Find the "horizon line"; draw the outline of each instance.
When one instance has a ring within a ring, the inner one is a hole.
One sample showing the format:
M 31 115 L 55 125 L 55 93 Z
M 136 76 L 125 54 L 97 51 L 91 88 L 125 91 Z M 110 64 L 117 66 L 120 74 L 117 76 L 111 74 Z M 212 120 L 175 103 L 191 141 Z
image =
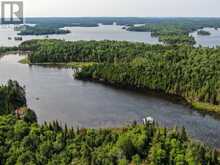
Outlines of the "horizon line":
M 28 16 L 23 18 L 220 18 L 220 16 L 148 16 L 150 17 L 144 16 Z

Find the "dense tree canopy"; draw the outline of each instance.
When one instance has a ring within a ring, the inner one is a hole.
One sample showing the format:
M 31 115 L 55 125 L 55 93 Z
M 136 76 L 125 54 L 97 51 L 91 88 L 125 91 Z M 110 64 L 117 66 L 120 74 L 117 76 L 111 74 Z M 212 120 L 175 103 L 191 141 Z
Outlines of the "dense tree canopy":
M 136 44 L 128 42 L 108 41 L 87 41 L 67 42 L 59 40 L 33 40 L 24 42 L 20 46 L 20 50 L 28 50 L 33 52 L 28 56 L 30 62 L 34 63 L 55 62 L 78 62 L 76 61 L 83 62 L 111 62 L 109 63 L 116 62 L 119 60 L 125 62 L 131 61 L 135 56 L 139 56 L 143 55 L 143 52 L 146 51 L 150 53 L 152 49 L 157 52 L 163 51 L 166 47 L 161 46 L 157 45 L 146 45 L 142 43 L 136 43 Z M 161 47 L 163 50 L 160 50 Z
M 185 129 L 179 130 L 176 129 L 170 130 L 164 128 L 160 128 L 154 124 L 138 125 L 128 126 L 127 128 L 115 129 L 101 129 L 97 130 L 93 129 L 79 129 L 75 130 L 66 127 L 62 128 L 58 122 L 48 123 L 41 125 L 26 122 L 22 120 L 18 120 L 14 117 L 9 115 L 10 116 L 0 116 L 0 164 L 14 165 L 16 164 L 47 165 L 45 164 L 52 165 L 56 164 L 63 165 L 73 164 L 86 165 L 126 165 L 130 164 L 139 165 L 143 164 L 150 165 L 219 165 L 218 152 L 198 143 L 192 142 L 186 134 Z
M 220 21 L 217 19 L 211 19 L 205 18 L 207 19 L 189 18 L 173 18 L 168 19 L 161 19 L 157 21 L 148 22 L 143 25 L 135 26 L 137 25 L 132 25 L 127 28 L 127 30 L 132 31 L 151 32 L 151 35 L 155 37 L 159 37 L 160 41 L 166 44 L 185 44 L 194 45 L 195 41 L 193 37 L 189 35 L 190 33 L 200 29 L 203 29 L 204 27 L 219 28 L 220 26 Z M 204 31 L 202 31 L 202 34 L 204 34 Z M 199 34 L 201 34 L 200 31 Z
M 6 86 L 0 86 L 0 115 L 3 114 L 14 114 L 16 109 L 21 107 L 26 106 L 26 101 L 25 92 L 24 88 L 23 88 L 19 85 L 17 81 L 15 81 L 9 80 Z
M 159 37 L 159 41 L 160 41 L 166 44 L 173 45 L 179 45 L 181 44 L 192 45 L 196 44 L 196 42 L 194 38 L 194 37 L 186 35 L 162 35 Z
M 11 51 L 16 51 L 19 49 L 16 47 L 0 47 L 0 55 L 4 54 Z
M 44 35 L 59 34 L 66 34 L 71 32 L 68 30 L 61 29 L 55 28 L 44 27 L 36 26 L 23 26 L 25 27 L 21 27 L 18 29 L 16 29 L 21 31 L 17 33 L 19 34 L 17 35 Z

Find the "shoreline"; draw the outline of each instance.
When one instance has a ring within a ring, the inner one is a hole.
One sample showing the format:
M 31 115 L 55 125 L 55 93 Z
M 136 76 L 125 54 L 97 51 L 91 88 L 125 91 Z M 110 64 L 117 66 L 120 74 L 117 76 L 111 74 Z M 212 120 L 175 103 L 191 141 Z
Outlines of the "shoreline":
M 160 97 L 164 99 L 168 100 L 172 102 L 179 103 L 183 105 L 189 106 L 192 110 L 194 110 L 203 114 L 208 114 L 215 117 L 220 118 L 220 105 L 213 105 L 213 104 L 196 101 L 190 100 L 181 96 L 174 94 L 166 93 L 160 90 L 144 89 L 135 87 L 127 86 L 122 86 L 119 84 L 114 84 L 110 82 L 89 78 L 83 79 L 74 77 L 76 78 L 76 79 L 84 81 L 89 81 L 93 82 L 98 83 L 120 89 L 124 89 L 133 91 L 140 92 L 144 94 L 146 94 L 146 92 L 155 96 Z M 95 62 L 80 62 L 60 63 L 30 63 L 27 58 L 25 58 L 21 60 L 18 62 L 22 64 L 35 65 L 47 66 L 46 65 L 54 66 L 52 65 L 66 68 L 71 68 L 76 69 L 90 66 L 96 64 Z
M 149 94 L 154 94 L 152 95 L 157 96 L 172 102 L 181 104 L 187 106 L 189 106 L 191 109 L 196 111 L 204 115 L 206 115 L 207 114 L 217 118 L 220 119 L 220 105 L 213 105 L 213 104 L 196 101 L 190 100 L 178 95 L 169 93 L 165 93 L 164 91 L 158 90 L 154 90 L 146 88 L 141 88 L 129 86 L 125 86 L 118 84 L 113 84 L 113 83 L 102 80 L 100 80 L 89 78 L 83 79 L 74 77 L 77 79 L 83 81 L 88 81 L 98 83 L 116 88 L 120 89 L 124 89 L 133 91 L 140 92 L 144 94 L 146 94 L 146 92 Z
M 96 64 L 98 63 L 92 62 L 77 62 L 61 63 L 31 63 L 25 56 L 25 58 L 18 61 L 18 63 L 23 64 L 33 65 L 48 66 L 46 65 L 50 66 L 48 65 L 52 66 L 56 66 L 68 68 L 72 68 L 74 69 L 86 67 Z

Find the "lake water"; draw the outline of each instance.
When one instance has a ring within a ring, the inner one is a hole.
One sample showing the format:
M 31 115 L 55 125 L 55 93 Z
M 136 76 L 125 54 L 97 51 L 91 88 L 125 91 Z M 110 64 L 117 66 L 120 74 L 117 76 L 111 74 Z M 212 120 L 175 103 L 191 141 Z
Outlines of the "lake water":
M 71 31 L 71 33 L 62 35 L 49 35 L 50 40 L 51 39 L 60 39 L 69 41 L 88 40 L 116 40 L 121 41 L 142 42 L 152 44 L 160 44 L 158 37 L 151 37 L 151 33 L 147 32 L 132 32 L 122 29 L 122 26 L 114 25 L 99 25 L 99 27 L 66 27 L 62 29 L 67 29 Z M 189 34 L 196 38 L 195 39 L 197 43 L 196 46 L 203 45 L 201 46 L 211 47 L 220 46 L 220 29 L 208 28 L 204 28 L 204 30 L 211 32 L 211 36 L 201 36 L 197 34 L 197 31 Z M 13 38 L 17 36 L 17 32 L 12 29 L 14 28 L 6 26 L 1 26 L 0 24 L 0 46 L 17 46 L 23 41 L 20 41 L 8 40 L 8 36 Z M 22 36 L 23 40 L 24 41 L 34 39 L 44 39 L 47 37 L 44 35 L 39 36 L 35 36 L 31 35 L 33 36 Z
M 190 34 L 191 35 L 194 37 L 197 43 L 196 46 L 200 45 L 202 46 L 209 47 L 213 47 L 220 46 L 220 29 L 209 28 L 205 28 L 202 30 L 208 31 L 212 34 L 208 36 L 205 36 L 199 35 L 198 36 L 197 31 Z
M 112 127 L 125 125 L 132 121 L 141 119 L 146 116 L 151 116 L 161 124 L 168 127 L 179 126 L 185 126 L 191 136 L 215 147 L 220 148 L 220 120 L 214 118 L 208 115 L 205 116 L 183 105 L 177 104 L 155 96 L 124 90 L 120 90 L 96 83 L 79 81 L 73 78 L 73 74 L 74 70 L 70 69 L 62 69 L 37 66 L 31 66 L 20 64 L 17 61 L 23 57 L 15 55 L 9 55 L 0 58 L 0 83 L 4 83 L 9 79 L 18 80 L 21 84 L 26 86 L 28 104 L 37 114 L 39 122 L 58 120 L 71 126 L 90 127 L 98 128 L 101 127 Z
M 49 38 L 54 39 L 63 39 L 68 41 L 87 40 L 105 40 L 105 39 L 109 40 L 128 41 L 137 42 L 141 42 L 153 44 L 159 43 L 158 38 L 154 37 L 151 37 L 151 33 L 147 32 L 130 32 L 122 29 L 122 26 L 112 25 L 101 25 L 98 27 L 67 27 L 63 29 L 68 29 L 72 32 L 71 33 L 62 35 L 49 35 Z M 8 40 L 8 37 L 12 37 L 13 39 L 16 35 L 17 37 L 17 32 L 15 32 L 13 28 L 6 26 L 0 26 L 0 46 L 16 46 L 20 44 L 22 42 L 12 40 Z M 45 36 L 22 36 L 23 40 L 24 41 L 34 39 L 44 39 L 47 37 Z
M 67 27 L 63 29 L 68 29 L 72 32 L 71 33 L 62 35 L 49 35 L 49 38 L 54 39 L 60 39 L 69 41 L 86 40 L 116 40 L 121 41 L 142 42 L 152 44 L 158 44 L 160 43 L 158 39 L 158 37 L 151 37 L 151 33 L 147 32 L 133 32 L 127 31 L 122 29 L 122 26 L 114 25 L 101 25 L 98 27 Z M 197 43 L 196 46 L 200 45 L 205 46 L 211 47 L 220 46 L 220 29 L 216 30 L 213 28 L 204 28 L 204 30 L 211 32 L 211 36 L 201 36 L 197 34 L 197 31 L 190 34 L 190 35 L 194 36 Z M 0 26 L 0 46 L 17 46 L 22 42 L 20 41 L 8 40 L 8 36 L 13 38 L 17 36 L 17 32 L 14 31 L 12 27 L 4 26 Z M 22 36 L 23 40 L 24 41 L 34 39 L 44 39 L 47 37 L 43 35 L 40 36 Z

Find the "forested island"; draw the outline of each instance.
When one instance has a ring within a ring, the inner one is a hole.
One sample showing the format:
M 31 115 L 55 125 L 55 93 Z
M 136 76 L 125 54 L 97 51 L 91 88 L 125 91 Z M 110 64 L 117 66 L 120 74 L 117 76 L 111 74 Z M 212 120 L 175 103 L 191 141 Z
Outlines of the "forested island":
M 19 49 L 16 47 L 0 47 L 0 56 L 3 54 L 10 52 L 16 51 Z
M 196 33 L 199 35 L 204 36 L 208 36 L 212 34 L 208 31 L 202 30 L 200 30 Z
M 220 48 L 197 48 L 186 45 L 172 45 L 168 46 L 164 45 L 151 45 L 140 43 L 135 43 L 115 41 L 87 41 L 67 42 L 59 40 L 34 40 L 25 42 L 20 45 L 19 49 L 24 51 L 27 50 L 32 52 L 28 57 L 29 63 L 58 63 L 81 62 L 94 62 L 94 65 L 89 65 L 75 74 L 75 78 L 86 80 L 93 80 L 112 85 L 122 87 L 129 87 L 147 90 L 152 90 L 181 97 L 187 101 L 190 105 L 196 109 L 202 110 L 208 112 L 220 113 L 220 91 L 220 70 L 219 66 L 220 59 L 218 55 L 220 51 Z
M 18 33 L 18 35 L 45 35 L 60 34 L 66 34 L 70 33 L 70 30 L 59 29 L 57 28 L 46 27 L 34 26 L 26 26 L 24 27 L 19 28 L 16 30 L 21 30 Z
M 69 26 L 71 27 L 96 27 L 100 26 L 96 23 L 74 23 Z
M 147 32 L 151 32 L 151 36 L 154 37 L 159 37 L 159 41 L 160 41 L 166 44 L 176 44 L 176 45 L 180 44 L 184 44 L 193 45 L 196 43 L 193 37 L 189 36 L 189 33 L 197 29 L 195 28 L 197 27 L 192 27 L 189 25 L 180 25 L 178 21 L 165 22 L 161 21 L 163 22 L 155 23 L 151 23 L 139 26 L 137 26 L 133 25 L 127 28 L 128 31 L 134 31 Z
M 64 165 L 71 164 L 88 165 L 92 164 L 101 165 L 115 164 L 124 165 L 132 164 L 137 165 L 181 165 L 216 165 L 220 164 L 220 160 L 219 153 L 214 149 L 195 141 L 191 140 L 184 128 L 179 129 L 177 128 L 169 129 L 158 126 L 156 123 L 148 123 L 139 125 L 135 122 L 131 125 L 123 128 L 105 129 L 99 129 L 69 128 L 65 125 L 63 126 L 56 121 L 50 123 L 46 123 L 42 125 L 37 124 L 37 117 L 33 111 L 25 107 L 26 105 L 25 90 L 15 81 L 10 80 L 6 85 L 0 86 L 0 164 L 4 165 L 25 164 L 37 165 L 42 164 L 54 165 L 55 164 Z
M 177 44 L 186 43 L 190 45 L 194 45 L 195 41 L 193 37 L 189 35 L 190 33 L 203 28 L 205 27 L 216 28 L 220 27 L 220 24 L 217 18 L 216 19 L 200 18 L 172 18 L 162 19 L 162 18 L 155 21 L 150 22 L 143 24 L 145 25 L 138 26 L 132 25 L 127 28 L 127 30 L 132 31 L 151 32 L 152 36 L 156 37 L 160 37 L 159 38 L 160 41 L 165 43 L 166 44 Z

